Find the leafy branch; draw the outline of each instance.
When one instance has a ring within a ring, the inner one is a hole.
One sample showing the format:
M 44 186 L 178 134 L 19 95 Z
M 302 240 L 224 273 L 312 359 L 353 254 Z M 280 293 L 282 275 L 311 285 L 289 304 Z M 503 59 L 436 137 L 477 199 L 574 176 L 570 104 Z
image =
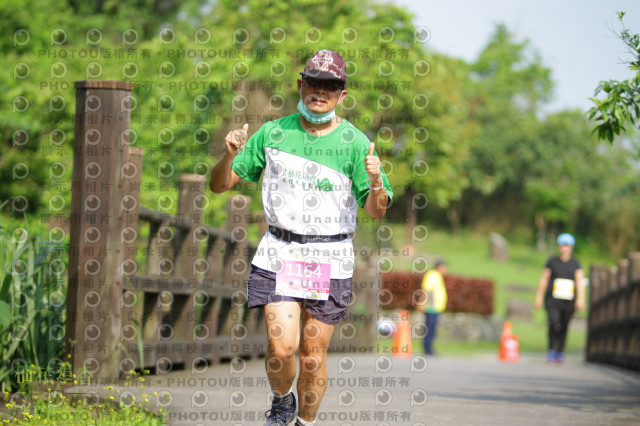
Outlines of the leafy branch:
M 631 71 L 637 71 L 635 76 L 631 79 L 620 81 L 612 80 L 600 82 L 595 91 L 595 96 L 589 99 L 594 102 L 595 106 L 588 110 L 586 114 L 588 118 L 598 123 L 594 129 L 598 139 L 612 141 L 614 136 L 626 132 L 625 124 L 628 120 L 632 125 L 637 126 L 640 118 L 640 35 L 631 33 L 623 24 L 624 12 L 618 12 L 618 19 L 622 28 L 621 32 L 614 32 L 619 39 L 626 45 L 634 58 L 627 63 Z M 601 100 L 595 97 L 603 92 L 607 95 Z

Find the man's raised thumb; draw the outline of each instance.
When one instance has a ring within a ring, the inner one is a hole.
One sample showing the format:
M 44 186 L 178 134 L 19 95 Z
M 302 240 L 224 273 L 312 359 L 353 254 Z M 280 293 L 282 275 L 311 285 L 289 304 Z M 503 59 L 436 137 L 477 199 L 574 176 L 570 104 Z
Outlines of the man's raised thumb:
M 374 153 L 375 147 L 375 143 L 371 142 L 369 148 L 367 156 L 368 155 L 373 155 Z
M 245 123 L 242 128 L 242 129 L 244 132 L 248 132 L 249 125 L 247 124 L 249 123 Z

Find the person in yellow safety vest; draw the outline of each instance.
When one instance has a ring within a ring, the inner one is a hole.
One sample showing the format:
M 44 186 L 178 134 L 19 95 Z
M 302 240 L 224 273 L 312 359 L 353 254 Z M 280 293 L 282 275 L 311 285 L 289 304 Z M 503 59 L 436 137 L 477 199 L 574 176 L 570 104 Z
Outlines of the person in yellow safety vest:
M 424 276 L 422 282 L 422 288 L 427 294 L 426 300 L 417 307 L 425 312 L 426 318 L 426 333 L 424 339 L 424 352 L 429 355 L 433 355 L 433 341 L 436 335 L 436 331 L 439 313 L 445 311 L 448 299 L 443 277 L 447 271 L 447 264 L 444 260 L 440 259 L 436 261 L 434 268 L 429 270 Z

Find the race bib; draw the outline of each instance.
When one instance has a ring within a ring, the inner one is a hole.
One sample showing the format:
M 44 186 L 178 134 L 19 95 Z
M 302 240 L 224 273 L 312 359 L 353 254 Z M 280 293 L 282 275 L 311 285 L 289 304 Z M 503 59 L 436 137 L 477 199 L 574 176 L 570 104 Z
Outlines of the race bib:
M 567 300 L 573 300 L 575 292 L 575 285 L 573 280 L 568 279 L 556 278 L 553 282 L 553 286 L 552 297 L 556 299 Z
M 322 257 L 303 256 L 302 254 L 294 252 L 285 258 L 280 258 L 279 261 L 282 262 L 276 273 L 276 294 L 299 298 L 318 300 L 328 300 L 330 288 L 330 272 L 331 266 L 330 259 Z

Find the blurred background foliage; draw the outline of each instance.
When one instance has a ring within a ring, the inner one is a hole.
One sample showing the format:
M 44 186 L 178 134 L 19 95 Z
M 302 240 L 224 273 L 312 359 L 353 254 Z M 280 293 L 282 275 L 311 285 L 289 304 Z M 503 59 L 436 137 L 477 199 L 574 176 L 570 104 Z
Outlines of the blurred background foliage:
M 0 196 L 4 221 L 26 214 L 51 226 L 51 216 L 68 216 L 70 207 L 75 101 L 74 81 L 97 78 L 133 81 L 135 101 L 131 125 L 131 144 L 145 149 L 141 204 L 159 210 L 158 195 L 168 193 L 175 196 L 179 173 L 207 174 L 222 152 L 224 133 L 248 121 L 251 135 L 264 121 L 295 112 L 298 96 L 295 81 L 308 58 L 319 48 L 340 50 L 348 62 L 349 96 L 338 111 L 375 141 L 396 196 L 385 220 L 410 226 L 424 224 L 457 233 L 462 229 L 502 232 L 545 251 L 552 246 L 553 236 L 562 231 L 576 233 L 580 246 L 588 245 L 618 256 L 640 247 L 640 233 L 634 232 L 640 219 L 640 182 L 638 138 L 633 133 L 614 146 L 597 142 L 582 111 L 545 111 L 545 102 L 554 94 L 551 70 L 527 40 L 516 40 L 505 26 L 499 25 L 473 64 L 429 49 L 427 28 L 416 26 L 407 10 L 382 1 L 350 0 L 320 2 L 139 0 L 130 3 L 109 0 L 23 1 L 0 0 L 0 43 L 5 65 L 0 75 Z M 227 195 L 210 195 L 205 221 L 217 227 L 224 223 Z M 235 190 L 253 195 L 256 210 L 260 208 L 259 186 L 247 184 Z

